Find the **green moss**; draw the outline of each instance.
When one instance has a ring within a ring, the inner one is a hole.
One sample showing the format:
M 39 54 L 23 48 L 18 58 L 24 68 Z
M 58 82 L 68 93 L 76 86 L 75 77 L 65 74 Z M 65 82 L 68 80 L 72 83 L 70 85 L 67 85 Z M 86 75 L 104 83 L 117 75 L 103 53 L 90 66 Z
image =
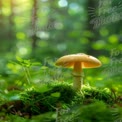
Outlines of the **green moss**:
M 114 96 L 112 92 L 108 89 L 104 88 L 106 89 L 100 89 L 92 87 L 87 87 L 85 88 L 84 88 L 82 92 L 83 92 L 85 99 L 90 99 L 91 98 L 92 99 L 101 100 L 108 104 L 113 104 L 114 100 Z
M 7 113 L 11 114 L 10 113 L 25 117 L 28 116 L 29 118 L 35 115 L 43 115 L 47 113 L 52 113 L 52 118 L 51 116 L 52 121 L 56 119 L 57 115 L 56 109 L 58 108 L 60 114 L 59 118 L 63 120 L 64 118 L 69 121 L 69 119 L 72 120 L 73 118 L 73 122 L 81 120 L 86 120 L 89 122 L 101 120 L 101 116 L 104 116 L 105 119 L 102 120 L 110 120 L 106 118 L 113 113 L 109 112 L 113 109 L 115 102 L 115 98 L 111 91 L 107 88 L 103 89 L 100 89 L 88 86 L 83 87 L 81 91 L 77 92 L 75 92 L 72 88 L 72 86 L 65 84 L 52 84 L 54 85 L 46 86 L 44 85 L 37 89 L 36 88 L 26 91 L 22 92 L 20 96 L 20 100 L 16 100 L 8 102 L 0 106 L 0 111 L 5 110 L 3 111 Z M 100 108 L 97 111 L 96 108 Z M 91 114 L 91 110 L 92 112 L 94 114 Z M 91 119 L 93 121 L 88 121 Z M 120 113 L 119 111 L 116 113 Z M 50 119 L 50 118 L 51 117 L 47 118 Z M 95 115 L 97 114 L 98 116 Z
M 115 103 L 115 99 L 114 95 L 110 90 L 106 88 L 104 89 L 100 89 L 93 87 L 87 86 L 89 87 L 86 86 L 84 87 L 83 87 L 81 91 L 76 94 L 78 95 L 76 95 L 74 100 L 73 98 L 74 104 L 88 104 L 92 103 L 96 101 L 102 101 L 106 103 L 106 104 L 113 105 Z
M 25 108 L 26 110 L 23 110 L 25 111 L 29 111 L 30 113 L 36 115 L 34 114 L 38 114 L 50 111 L 55 111 L 56 109 L 56 107 L 61 107 L 63 103 L 64 104 L 69 104 L 73 101 L 72 100 L 76 94 L 74 90 L 70 86 L 66 85 L 56 85 L 55 87 L 54 85 L 52 89 L 45 92 L 41 92 L 34 90 L 26 92 L 21 95 L 21 99 L 26 107 Z
M 101 101 L 97 102 L 99 101 L 92 103 L 88 105 L 80 106 L 78 107 L 74 114 L 76 117 L 75 117 L 77 121 L 81 121 L 80 120 L 87 122 L 113 122 L 114 118 L 113 120 L 113 116 L 111 112 L 111 109 L 107 107 L 107 105 L 103 102 Z

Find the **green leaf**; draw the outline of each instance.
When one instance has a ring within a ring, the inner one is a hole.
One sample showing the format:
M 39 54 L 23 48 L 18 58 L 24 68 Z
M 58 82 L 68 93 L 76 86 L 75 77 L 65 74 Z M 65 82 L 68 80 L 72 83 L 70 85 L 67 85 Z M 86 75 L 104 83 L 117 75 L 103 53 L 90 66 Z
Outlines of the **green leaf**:
M 56 93 L 52 93 L 51 96 L 54 97 L 60 97 L 60 92 L 54 92 Z
M 48 86 L 44 84 L 42 85 L 41 86 L 41 87 L 36 88 L 39 92 L 44 93 L 42 92 L 46 92 L 52 89 L 48 87 Z
M 31 64 L 34 66 L 37 66 L 42 64 L 39 62 L 35 62 Z
M 23 60 L 21 57 L 17 56 L 16 57 L 17 61 L 22 62 Z

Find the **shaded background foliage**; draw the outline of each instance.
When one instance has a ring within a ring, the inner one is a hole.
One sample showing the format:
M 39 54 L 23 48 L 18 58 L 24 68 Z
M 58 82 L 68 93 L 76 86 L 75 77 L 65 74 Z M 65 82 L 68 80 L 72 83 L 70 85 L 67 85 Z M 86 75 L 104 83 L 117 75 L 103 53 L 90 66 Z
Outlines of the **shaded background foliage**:
M 117 16 L 113 16 L 117 20 L 113 22 L 110 21 L 106 23 L 108 15 L 109 13 L 109 16 L 113 14 L 112 12 L 118 13 L 121 17 L 121 4 L 119 0 L 115 2 L 108 0 L 108 4 L 105 0 L 104 2 L 92 0 L 90 1 L 82 1 L 78 0 L 74 1 L 58 0 L 51 1 L 45 0 L 34 0 L 30 1 L 26 0 L 19 1 L 15 0 L 1 0 L 0 4 L 1 6 L 0 18 L 1 32 L 1 46 L 0 50 L 3 55 L 9 52 L 10 55 L 19 55 L 23 57 L 27 56 L 31 58 L 32 57 L 41 60 L 45 57 L 49 57 L 54 58 L 61 55 L 80 52 L 84 52 L 93 55 L 97 56 L 101 55 L 105 56 L 109 56 L 111 50 L 116 47 L 119 50 L 121 50 L 121 19 Z M 118 3 L 120 5 L 119 9 L 114 7 L 118 7 Z M 94 28 L 95 24 L 98 25 L 96 28 Z M 102 17 L 97 20 L 96 17 Z M 105 16 L 104 20 L 101 18 Z

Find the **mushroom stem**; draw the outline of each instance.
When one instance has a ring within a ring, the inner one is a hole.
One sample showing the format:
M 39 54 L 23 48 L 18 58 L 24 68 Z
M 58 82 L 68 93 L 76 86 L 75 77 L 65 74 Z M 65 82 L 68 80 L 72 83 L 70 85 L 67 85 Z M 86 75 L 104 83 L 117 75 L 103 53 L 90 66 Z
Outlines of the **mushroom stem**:
M 73 73 L 74 79 L 73 86 L 76 91 L 79 91 L 81 88 L 82 83 L 83 85 L 83 77 L 81 80 L 82 74 L 81 76 L 82 70 L 82 62 L 76 62 L 74 65 Z

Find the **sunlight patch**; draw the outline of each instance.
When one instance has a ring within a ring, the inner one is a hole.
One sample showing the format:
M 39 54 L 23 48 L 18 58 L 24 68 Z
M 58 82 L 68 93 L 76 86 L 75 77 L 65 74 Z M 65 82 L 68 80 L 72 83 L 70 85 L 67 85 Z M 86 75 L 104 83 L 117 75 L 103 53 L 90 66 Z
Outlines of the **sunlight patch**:
M 42 39 L 48 39 L 49 38 L 49 34 L 43 31 L 39 31 L 41 32 L 37 32 L 37 36 Z
M 82 9 L 79 5 L 75 3 L 71 3 L 69 6 L 71 10 L 76 11 L 80 11 Z
M 22 55 L 26 55 L 28 51 L 27 52 L 27 48 L 23 47 L 20 47 L 19 50 L 19 54 Z
M 66 7 L 68 4 L 69 3 L 65 0 L 60 0 L 58 3 L 60 7 Z

